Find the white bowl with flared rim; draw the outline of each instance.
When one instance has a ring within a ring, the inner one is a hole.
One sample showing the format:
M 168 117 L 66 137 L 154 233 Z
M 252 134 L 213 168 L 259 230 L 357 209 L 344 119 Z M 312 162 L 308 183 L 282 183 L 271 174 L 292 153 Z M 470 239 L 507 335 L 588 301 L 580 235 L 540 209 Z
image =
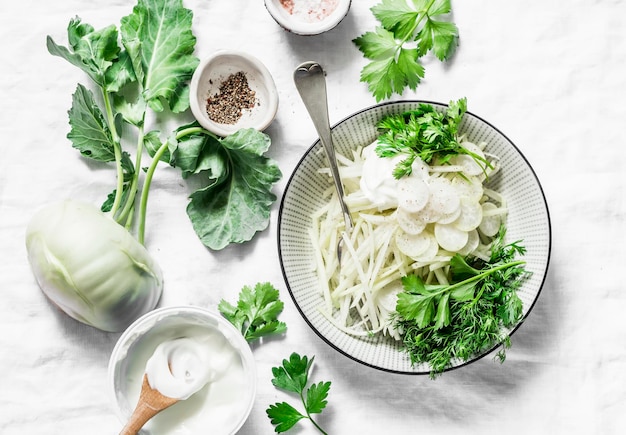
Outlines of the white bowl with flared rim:
M 264 64 L 256 57 L 241 51 L 225 50 L 219 50 L 200 62 L 193 75 L 190 84 L 190 108 L 197 121 L 205 128 L 218 136 L 225 137 L 243 128 L 251 128 L 261 131 L 265 130 L 275 118 L 278 108 L 278 94 L 275 83 L 271 74 Z M 241 116 L 236 122 L 230 123 L 212 119 L 207 110 L 207 100 L 220 93 L 220 85 L 231 76 L 243 71 L 249 87 L 254 93 L 255 102 L 253 108 L 246 108 L 241 111 Z
M 379 334 L 359 336 L 348 334 L 333 324 L 322 312 L 325 304 L 315 267 L 319 256 L 311 241 L 312 215 L 328 203 L 327 193 L 332 187 L 332 180 L 328 173 L 319 170 L 328 167 L 326 156 L 318 139 L 304 154 L 288 180 L 279 209 L 278 226 L 278 247 L 282 272 L 290 295 L 303 318 L 315 333 L 334 349 L 347 357 L 364 365 L 384 371 L 405 374 L 430 374 L 430 367 L 427 363 L 412 364 L 400 341 Z M 546 278 L 551 250 L 551 227 L 548 207 L 539 179 L 522 153 L 501 131 L 477 115 L 467 112 L 460 126 L 460 133 L 465 134 L 470 141 L 488 143 L 485 151 L 498 156 L 501 168 L 491 179 L 488 186 L 497 190 L 507 199 L 507 241 L 522 240 L 527 252 L 521 259 L 526 261 L 526 270 L 533 273 L 516 292 L 523 303 L 523 319 L 528 316 L 536 302 Z M 379 134 L 376 125 L 383 117 L 415 109 L 422 103 L 432 104 L 437 110 L 445 110 L 447 104 L 425 101 L 397 101 L 375 105 L 349 116 L 332 127 L 333 142 L 337 152 L 347 156 L 358 147 L 363 147 L 373 143 Z M 496 344 L 465 361 L 453 360 L 448 370 L 467 365 L 494 351 L 500 344 Z M 524 320 L 513 327 L 502 332 L 510 337 Z
M 210 427 L 213 434 L 234 435 L 243 426 L 251 411 L 256 396 L 257 376 L 255 360 L 249 345 L 240 332 L 216 311 L 192 306 L 158 308 L 140 318 L 127 328 L 118 340 L 110 357 L 108 369 L 108 382 L 115 410 L 122 428 L 126 423 L 137 403 L 147 360 L 151 357 L 158 345 L 165 341 L 183 337 L 203 336 L 208 333 L 224 339 L 228 347 L 222 348 L 235 356 L 226 374 L 206 386 L 186 400 L 182 400 L 153 417 L 139 433 L 145 435 L 156 435 L 172 433 L 203 434 Z

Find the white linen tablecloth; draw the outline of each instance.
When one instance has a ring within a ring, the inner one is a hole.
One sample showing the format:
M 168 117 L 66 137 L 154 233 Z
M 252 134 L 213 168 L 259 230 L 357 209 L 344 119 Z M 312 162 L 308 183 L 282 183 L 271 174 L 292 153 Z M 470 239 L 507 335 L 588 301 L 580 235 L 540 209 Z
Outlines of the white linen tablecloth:
M 376 23 L 369 9 L 377 0 L 354 0 L 348 17 L 335 29 L 320 36 L 304 37 L 287 33 L 272 20 L 261 0 L 184 0 L 184 5 L 194 11 L 194 32 L 198 38 L 195 55 L 204 57 L 219 49 L 239 49 L 258 56 L 270 71 L 278 88 L 280 101 L 277 118 L 266 132 L 273 138 L 269 155 L 277 160 L 284 175 L 274 190 L 279 199 L 273 206 L 270 227 L 249 243 L 213 252 L 201 246 L 185 214 L 188 191 L 177 170 L 162 166 L 157 172 L 150 201 L 146 244 L 164 271 L 166 286 L 160 306 L 187 304 L 214 307 L 222 297 L 234 302 L 242 286 L 269 281 L 279 289 L 286 308 L 280 318 L 288 324 L 286 336 L 253 346 L 258 368 L 258 397 L 241 435 L 274 433 L 264 410 L 273 402 L 295 400 L 271 386 L 271 368 L 294 351 L 315 357 L 314 381 L 332 381 L 328 406 L 318 421 L 332 434 L 626 434 L 626 289 L 620 276 L 626 259 L 626 146 L 624 138 L 626 83 L 626 2 L 618 0 L 582 0 L 537 2 L 484 0 L 453 1 L 454 19 L 460 30 L 460 45 L 453 60 L 444 65 L 427 57 L 425 78 L 417 90 L 392 99 L 413 98 L 445 102 L 467 96 L 470 111 L 492 122 L 518 146 L 538 174 L 548 201 L 554 237 L 549 275 L 534 310 L 512 338 L 512 347 L 503 366 L 487 357 L 467 367 L 449 372 L 438 379 L 385 373 L 354 362 L 329 347 L 309 329 L 289 297 L 278 262 L 276 228 L 280 198 L 292 169 L 317 136 L 291 79 L 294 68 L 305 60 L 317 60 L 325 66 L 327 77 L 331 124 L 376 102 L 358 76 L 366 61 L 350 40 L 373 28 Z M 112 186 L 112 173 L 87 163 L 66 139 L 71 95 L 78 82 L 91 85 L 82 72 L 46 51 L 46 34 L 65 45 L 67 23 L 76 15 L 97 28 L 112 24 L 131 11 L 135 1 L 23 0 L 2 2 L 0 18 L 0 138 L 0 430 L 0 434 L 113 434 L 122 427 L 114 414 L 106 378 L 108 358 L 120 334 L 106 333 L 76 322 L 53 308 L 36 285 L 25 256 L 24 229 L 30 217 L 43 205 L 68 197 L 99 203 Z M 293 434 L 316 434 L 306 421 Z

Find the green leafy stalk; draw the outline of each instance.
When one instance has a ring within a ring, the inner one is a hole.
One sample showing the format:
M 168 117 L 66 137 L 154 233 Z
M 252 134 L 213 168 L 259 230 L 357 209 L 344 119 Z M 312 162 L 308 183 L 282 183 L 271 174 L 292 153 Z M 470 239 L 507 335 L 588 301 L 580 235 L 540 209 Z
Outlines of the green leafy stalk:
M 320 382 L 309 386 L 309 376 L 314 359 L 314 357 L 301 356 L 294 352 L 290 356 L 288 360 L 284 359 L 281 366 L 272 368 L 273 377 L 272 384 L 285 391 L 297 394 L 305 410 L 303 414 L 287 402 L 281 402 L 270 405 L 266 412 L 271 422 L 275 427 L 275 432 L 280 433 L 288 431 L 303 419 L 309 419 L 319 432 L 325 435 L 327 434 L 312 417 L 312 414 L 319 414 L 325 409 L 331 382 Z
M 236 306 L 233 305 L 223 299 L 219 302 L 218 309 L 222 315 L 238 329 L 239 329 L 246 340 L 250 342 L 265 336 L 281 334 L 285 332 L 287 328 L 286 324 L 278 320 L 278 316 L 282 311 L 284 307 L 284 303 L 279 299 L 279 292 L 269 283 L 257 283 L 253 289 L 245 285 L 241 291 Z
M 455 358 L 465 361 L 477 354 L 501 343 L 504 348 L 497 354 L 502 362 L 505 357 L 505 349 L 510 346 L 510 339 L 504 331 L 520 322 L 522 318 L 522 302 L 517 295 L 517 289 L 529 274 L 525 269 L 525 262 L 513 258 L 518 254 L 524 255 L 525 249 L 516 242 L 504 245 L 505 230 L 503 226 L 492 244 L 491 259 L 487 262 L 475 259 L 464 258 L 457 254 L 451 260 L 452 285 L 428 285 L 415 275 L 407 276 L 402 280 L 404 291 L 399 294 L 396 307 L 397 323 L 405 348 L 414 364 L 425 362 L 431 365 L 431 377 L 435 377 L 446 369 Z
M 378 101 L 389 97 L 394 93 L 401 94 L 407 86 L 414 91 L 425 74 L 424 68 L 419 62 L 420 58 L 432 51 L 439 60 L 444 61 L 450 58 L 458 42 L 458 30 L 455 24 L 445 20 L 451 12 L 451 0 L 384 0 L 370 9 L 381 25 L 352 40 L 363 54 L 370 62 L 361 70 L 361 81 L 368 83 L 368 88 Z

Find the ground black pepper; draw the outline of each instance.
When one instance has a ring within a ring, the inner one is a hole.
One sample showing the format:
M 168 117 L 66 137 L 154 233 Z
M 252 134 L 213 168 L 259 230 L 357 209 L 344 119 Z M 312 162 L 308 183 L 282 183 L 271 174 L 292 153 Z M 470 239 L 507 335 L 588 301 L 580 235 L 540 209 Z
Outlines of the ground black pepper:
M 250 109 L 255 106 L 256 98 L 255 91 L 251 90 L 244 72 L 240 71 L 232 74 L 223 82 L 220 85 L 218 93 L 208 98 L 206 108 L 209 118 L 216 123 L 225 124 L 235 124 L 241 117 L 244 109 Z

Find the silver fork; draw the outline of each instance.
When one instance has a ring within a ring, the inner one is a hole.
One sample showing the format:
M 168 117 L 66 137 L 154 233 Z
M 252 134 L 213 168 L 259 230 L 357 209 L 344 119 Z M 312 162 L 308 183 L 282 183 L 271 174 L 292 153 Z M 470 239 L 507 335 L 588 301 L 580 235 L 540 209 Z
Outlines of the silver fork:
M 317 62 L 309 61 L 303 63 L 297 67 L 294 73 L 294 81 L 297 89 L 312 120 L 328 159 L 331 173 L 334 183 L 345 222 L 345 236 L 349 238 L 353 225 L 351 215 L 344 198 L 344 190 L 339 171 L 334 148 L 329 120 L 325 74 L 321 65 Z M 337 247 L 337 256 L 340 264 L 342 252 L 343 236 L 339 241 Z

